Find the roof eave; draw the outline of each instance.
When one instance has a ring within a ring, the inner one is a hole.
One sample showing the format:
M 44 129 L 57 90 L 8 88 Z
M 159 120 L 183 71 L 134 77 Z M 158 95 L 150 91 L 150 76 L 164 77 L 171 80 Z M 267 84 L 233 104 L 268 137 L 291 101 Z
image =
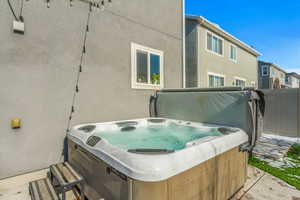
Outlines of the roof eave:
M 217 33 L 231 42 L 239 46 L 253 55 L 257 57 L 260 56 L 262 56 L 262 54 L 253 48 L 241 41 L 235 37 L 218 26 L 217 26 L 205 18 L 201 16 L 187 15 L 186 14 L 186 18 L 191 20 L 195 20 L 201 25 Z

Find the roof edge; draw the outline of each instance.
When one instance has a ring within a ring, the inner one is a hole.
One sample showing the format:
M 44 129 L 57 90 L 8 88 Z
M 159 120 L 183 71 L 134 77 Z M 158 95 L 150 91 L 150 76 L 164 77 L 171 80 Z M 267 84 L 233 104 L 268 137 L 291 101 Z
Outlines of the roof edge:
M 285 72 L 283 73 L 288 74 L 287 71 L 286 71 L 279 66 L 273 63 L 265 61 L 259 60 L 259 63 L 265 64 L 273 66 L 280 71 Z
M 204 17 L 203 16 L 191 15 L 186 15 L 186 19 L 194 20 L 198 22 L 199 24 L 204 26 L 209 29 L 213 30 L 214 32 L 218 33 L 236 45 L 240 46 L 242 48 L 252 54 L 258 57 L 258 56 L 262 56 L 262 53 L 259 52 L 249 45 L 243 42 L 220 27 L 220 26 L 210 21 Z

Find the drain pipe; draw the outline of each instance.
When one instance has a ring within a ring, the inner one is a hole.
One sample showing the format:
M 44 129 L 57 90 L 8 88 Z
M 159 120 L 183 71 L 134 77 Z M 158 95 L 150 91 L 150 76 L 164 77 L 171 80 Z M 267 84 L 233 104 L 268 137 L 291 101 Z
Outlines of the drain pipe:
M 185 39 L 185 0 L 182 0 L 182 87 L 185 88 L 186 86 L 186 60 L 185 62 L 186 58 L 186 51 L 185 46 L 186 48 Z

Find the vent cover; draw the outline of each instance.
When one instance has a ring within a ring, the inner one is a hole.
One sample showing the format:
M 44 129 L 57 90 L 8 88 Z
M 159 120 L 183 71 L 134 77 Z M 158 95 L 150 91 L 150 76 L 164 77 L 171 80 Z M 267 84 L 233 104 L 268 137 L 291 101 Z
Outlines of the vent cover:
M 94 147 L 101 139 L 100 137 L 96 136 L 90 136 L 87 141 L 86 143 L 90 146 Z

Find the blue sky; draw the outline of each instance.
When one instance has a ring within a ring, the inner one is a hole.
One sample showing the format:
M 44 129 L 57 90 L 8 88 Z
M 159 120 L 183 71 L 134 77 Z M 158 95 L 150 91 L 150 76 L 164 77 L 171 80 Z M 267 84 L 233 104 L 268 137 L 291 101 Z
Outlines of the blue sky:
M 225 30 L 246 43 L 250 45 L 263 54 L 259 59 L 275 63 L 288 71 L 295 71 L 300 73 L 300 0 L 217 0 L 212 1 L 196 0 L 186 0 L 186 13 L 189 14 L 200 15 L 217 24 Z

